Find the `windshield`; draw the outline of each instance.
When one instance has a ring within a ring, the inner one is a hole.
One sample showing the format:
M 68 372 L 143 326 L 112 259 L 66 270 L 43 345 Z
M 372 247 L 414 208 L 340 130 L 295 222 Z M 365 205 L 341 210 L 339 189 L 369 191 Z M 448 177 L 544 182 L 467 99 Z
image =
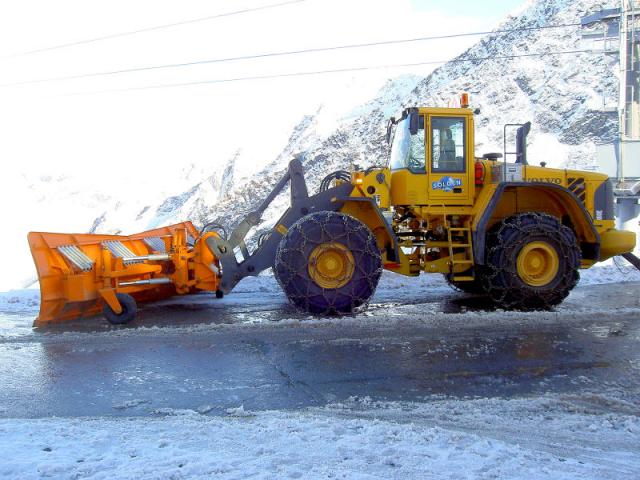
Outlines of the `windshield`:
M 409 118 L 405 118 L 398 123 L 395 130 L 391 151 L 389 166 L 391 170 L 405 169 L 407 168 L 414 173 L 425 173 L 425 146 L 424 121 L 420 121 L 420 126 L 416 134 L 411 135 L 409 127 Z

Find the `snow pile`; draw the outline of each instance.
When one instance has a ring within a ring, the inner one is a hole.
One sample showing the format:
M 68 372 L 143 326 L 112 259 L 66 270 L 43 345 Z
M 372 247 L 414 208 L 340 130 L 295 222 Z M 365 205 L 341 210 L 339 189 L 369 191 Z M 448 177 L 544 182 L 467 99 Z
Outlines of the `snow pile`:
M 482 432 L 492 427 L 505 427 L 499 411 L 506 409 L 506 421 L 514 421 L 510 428 L 518 430 L 514 408 L 531 408 L 532 402 L 489 400 L 480 403 L 460 401 L 418 405 L 387 404 L 381 408 L 371 408 L 365 403 L 354 408 L 339 406 L 296 412 L 269 412 L 233 414 L 224 418 L 206 416 L 192 411 L 176 411 L 159 418 L 19 419 L 0 419 L 0 476 L 23 479 L 49 477 L 62 478 L 324 478 L 506 478 L 593 479 L 625 477 L 639 467 L 640 458 L 634 446 L 640 439 L 640 425 L 636 415 L 589 416 L 580 414 L 562 414 L 556 423 L 554 413 L 541 414 L 527 421 L 525 426 L 538 428 L 525 436 L 521 432 L 503 441 L 493 432 Z M 554 444 L 575 437 L 598 438 L 583 450 Z M 465 430 L 465 421 L 475 422 L 480 433 Z M 545 432 L 551 435 L 545 442 L 531 442 Z M 455 420 L 454 428 L 439 426 Z
M 7 313 L 26 313 L 36 311 L 39 309 L 40 299 L 40 290 L 28 289 L 23 290 L 14 290 L 6 292 L 0 292 L 0 312 Z
M 614 284 L 628 282 L 635 282 L 640 281 L 640 271 L 625 262 L 615 259 L 598 264 L 586 270 L 580 270 L 580 280 L 579 285 L 610 284 Z
M 444 294 L 452 292 L 442 275 L 424 273 L 417 277 L 407 277 L 390 272 L 384 271 L 372 302 L 402 301 L 406 297 L 415 297 L 415 291 L 441 292 Z M 270 270 L 257 277 L 249 277 L 242 280 L 228 297 L 232 301 L 236 296 L 243 305 L 264 303 L 268 297 L 270 302 L 279 299 L 286 303 L 284 296 Z M 640 282 L 640 272 L 633 267 L 616 259 L 615 263 L 611 260 L 585 270 L 580 270 L 580 279 L 579 286 L 603 284 L 615 284 L 629 282 Z M 25 289 L 0 292 L 0 314 L 19 314 L 31 316 L 37 315 L 40 303 L 40 294 L 38 289 Z M 189 302 L 196 304 L 212 302 L 209 295 L 189 296 Z M 167 305 L 175 303 L 185 303 L 181 296 L 155 303 L 159 305 Z M 4 322 L 0 318 L 0 327 Z M 226 302 L 226 299 L 216 303 Z

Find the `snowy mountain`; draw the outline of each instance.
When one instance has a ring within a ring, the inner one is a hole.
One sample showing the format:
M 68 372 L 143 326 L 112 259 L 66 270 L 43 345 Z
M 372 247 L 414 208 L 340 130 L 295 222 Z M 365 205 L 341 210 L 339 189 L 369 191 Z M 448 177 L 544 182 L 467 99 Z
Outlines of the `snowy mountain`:
M 502 148 L 502 125 L 508 123 L 532 121 L 533 126 L 530 138 L 530 158 L 536 161 L 546 161 L 553 166 L 573 166 L 581 168 L 594 166 L 594 143 L 610 141 L 617 131 L 617 113 L 606 113 L 601 110 L 603 98 L 617 98 L 618 80 L 616 74 L 617 58 L 591 52 L 562 54 L 556 53 L 586 50 L 580 39 L 580 27 L 548 28 L 554 25 L 565 25 L 578 23 L 581 17 L 606 6 L 608 2 L 590 1 L 543 0 L 535 3 L 518 17 L 509 19 L 498 29 L 519 31 L 488 35 L 475 46 L 422 81 L 408 99 L 408 103 L 442 104 L 462 90 L 470 92 L 473 104 L 482 110 L 476 119 L 476 140 L 478 152 Z M 538 30 L 526 30 L 537 27 L 546 28 Z M 533 53 L 545 56 L 525 56 Z
M 607 1 L 594 0 L 575 2 L 564 0 L 540 0 L 532 4 L 516 17 L 510 17 L 498 28 L 501 32 L 488 35 L 467 51 L 424 78 L 409 76 L 389 80 L 374 98 L 339 116 L 326 113 L 323 106 L 301 119 L 277 158 L 243 181 L 228 183 L 221 179 L 231 177 L 236 161 L 248 161 L 239 154 L 229 161 L 227 168 L 202 181 L 179 196 L 182 200 L 169 203 L 149 225 L 154 225 L 159 217 L 165 222 L 190 218 L 200 223 L 207 219 L 234 225 L 263 198 L 286 170 L 286 165 L 296 152 L 307 151 L 305 166 L 310 190 L 314 190 L 325 175 L 337 169 L 348 169 L 353 163 L 364 167 L 386 164 L 387 150 L 384 137 L 387 118 L 404 106 L 419 105 L 445 106 L 462 91 L 470 92 L 473 106 L 482 111 L 476 118 L 476 152 L 480 153 L 503 150 L 503 124 L 531 121 L 533 126 L 529 139 L 529 157 L 532 162 L 544 161 L 551 166 L 595 169 L 595 143 L 609 141 L 617 132 L 617 115 L 601 110 L 602 98 L 615 98 L 617 94 L 616 58 L 591 52 L 558 54 L 586 49 L 581 43 L 580 27 L 575 26 L 582 16 L 609 5 Z M 280 196 L 261 228 L 268 228 L 287 205 L 286 194 Z M 552 26 L 569 24 L 574 26 L 556 28 Z
M 250 176 L 245 173 L 247 163 L 255 164 L 254 160 L 246 155 L 241 146 L 227 162 L 225 168 L 208 173 L 201 172 L 202 176 L 186 189 L 163 200 L 159 205 L 142 207 L 133 222 L 121 215 L 105 215 L 96 231 L 107 233 L 121 232 L 125 224 L 127 231 L 142 230 L 188 219 L 199 225 L 212 221 L 231 226 L 235 225 L 265 197 L 286 171 L 289 162 L 296 153 L 307 152 L 305 165 L 307 181 L 311 192 L 315 191 L 322 178 L 332 171 L 347 168 L 354 163 L 361 165 L 384 164 L 387 146 L 383 140 L 385 121 L 410 94 L 422 78 L 412 75 L 406 75 L 387 81 L 374 98 L 365 103 L 346 107 L 330 102 L 320 105 L 316 111 L 303 117 L 290 133 L 289 139 L 275 159 L 265 165 L 257 165 Z M 288 204 L 288 192 L 284 191 L 267 212 L 263 224 L 257 233 L 269 228 Z M 185 177 L 196 177 L 188 168 Z M 379 130 L 374 136 L 370 132 Z

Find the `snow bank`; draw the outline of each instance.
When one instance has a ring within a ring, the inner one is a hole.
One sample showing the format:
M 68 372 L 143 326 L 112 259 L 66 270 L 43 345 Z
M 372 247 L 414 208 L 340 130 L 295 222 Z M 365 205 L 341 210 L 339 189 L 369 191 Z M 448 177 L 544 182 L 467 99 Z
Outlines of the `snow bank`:
M 40 298 L 39 291 L 30 289 L 5 292 L 0 292 L 0 338 L 4 338 L 28 335 L 32 333 L 32 326 L 33 320 L 37 315 L 39 310 Z
M 12 478 L 121 478 L 125 479 L 178 478 L 506 478 L 512 479 L 547 478 L 559 479 L 621 478 L 627 469 L 638 466 L 638 455 L 631 447 L 604 461 L 593 448 L 588 455 L 573 454 L 566 448 L 548 451 L 465 431 L 441 427 L 432 421 L 422 421 L 428 412 L 434 413 L 427 404 L 420 406 L 389 404 L 382 408 L 357 408 L 351 411 L 340 406 L 297 412 L 247 412 L 241 407 L 225 418 L 207 416 L 191 411 L 176 411 L 159 418 L 81 419 L 52 418 L 35 420 L 0 419 L 0 475 Z M 600 435 L 605 446 L 608 437 L 617 443 L 637 441 L 640 431 L 637 417 L 620 418 L 616 428 L 597 417 L 576 425 L 583 434 Z M 483 406 L 459 401 L 453 410 L 447 401 L 448 417 L 476 415 L 488 424 L 500 418 L 494 404 L 487 413 L 479 410 Z
M 39 308 L 40 300 L 40 294 L 39 290 L 29 289 L 23 290 L 13 290 L 6 292 L 0 292 L 0 312 L 7 313 L 22 313 L 34 311 L 37 312 Z
M 580 271 L 580 280 L 579 285 L 610 284 L 629 282 L 635 282 L 640 281 L 640 271 L 628 264 L 624 260 L 624 264 L 616 259 L 615 263 L 611 260 L 596 265 L 589 269 Z
M 423 274 L 416 278 L 404 276 L 384 271 L 376 293 L 381 294 L 386 298 L 400 290 L 410 291 L 423 290 L 427 288 L 432 292 L 434 290 L 451 291 L 441 274 Z M 609 260 L 586 270 L 580 270 L 580 285 L 589 285 L 640 281 L 640 272 L 628 264 Z M 4 292 L 0 292 L 0 312 L 37 312 L 39 308 L 39 292 L 36 288 Z M 241 281 L 231 294 L 259 294 L 255 301 L 261 303 L 260 295 L 267 294 L 281 294 L 279 287 L 272 274 L 266 274 L 256 277 L 249 277 Z
M 353 322 L 364 325 L 368 322 L 376 324 L 382 320 L 386 325 L 399 321 L 408 322 L 434 320 L 446 310 L 448 321 L 455 321 L 455 312 L 438 307 L 437 299 L 453 299 L 459 294 L 449 287 L 440 274 L 423 274 L 416 278 L 406 277 L 389 272 L 384 272 L 369 309 L 361 315 L 336 319 L 322 319 L 298 316 L 292 309 L 288 309 L 286 298 L 272 275 L 245 278 L 230 295 L 221 300 L 215 300 L 209 295 L 178 296 L 156 303 L 156 307 L 168 306 L 201 305 L 221 311 L 233 317 L 233 323 L 229 325 L 206 322 L 197 325 L 176 323 L 169 328 L 175 332 L 179 330 L 191 333 L 199 331 L 224 330 L 228 328 L 240 328 L 244 325 L 253 328 L 259 325 L 270 327 L 313 323 L 317 325 L 334 324 L 346 325 Z M 0 338 L 13 338 L 33 334 L 32 324 L 39 311 L 39 291 L 32 289 L 0 292 Z M 631 281 L 640 282 L 640 272 L 629 266 L 619 265 L 610 262 L 581 271 L 580 287 L 599 284 L 620 284 Z M 135 329 L 110 329 L 105 332 L 112 336 L 166 333 L 168 326 L 154 326 L 153 322 L 148 325 L 137 325 Z M 466 323 L 474 316 L 485 317 L 490 314 L 486 310 L 470 311 L 462 309 L 458 315 L 463 315 Z M 529 314 L 525 317 L 541 322 L 551 314 Z M 594 313 L 587 303 L 580 311 Z M 568 300 L 582 296 L 579 288 Z M 420 307 L 418 313 L 415 306 L 426 302 L 430 308 Z M 78 332 L 66 332 L 65 335 L 82 335 Z M 563 321 L 571 320 L 564 311 Z M 516 318 L 522 317 L 522 313 L 516 312 Z M 93 337 L 98 332 L 85 333 Z M 570 308 L 576 310 L 575 301 Z M 273 316 L 268 312 L 279 312 Z

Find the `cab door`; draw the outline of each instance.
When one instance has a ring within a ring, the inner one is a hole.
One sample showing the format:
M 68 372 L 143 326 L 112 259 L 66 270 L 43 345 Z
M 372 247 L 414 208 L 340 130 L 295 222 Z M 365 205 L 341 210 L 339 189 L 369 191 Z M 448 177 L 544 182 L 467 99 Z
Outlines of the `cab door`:
M 428 195 L 430 204 L 461 205 L 471 205 L 473 201 L 475 188 L 473 166 L 473 130 L 469 120 L 469 116 L 456 114 L 454 109 L 452 115 L 442 114 L 433 114 L 427 115 L 426 127 L 427 143 L 427 151 Z

